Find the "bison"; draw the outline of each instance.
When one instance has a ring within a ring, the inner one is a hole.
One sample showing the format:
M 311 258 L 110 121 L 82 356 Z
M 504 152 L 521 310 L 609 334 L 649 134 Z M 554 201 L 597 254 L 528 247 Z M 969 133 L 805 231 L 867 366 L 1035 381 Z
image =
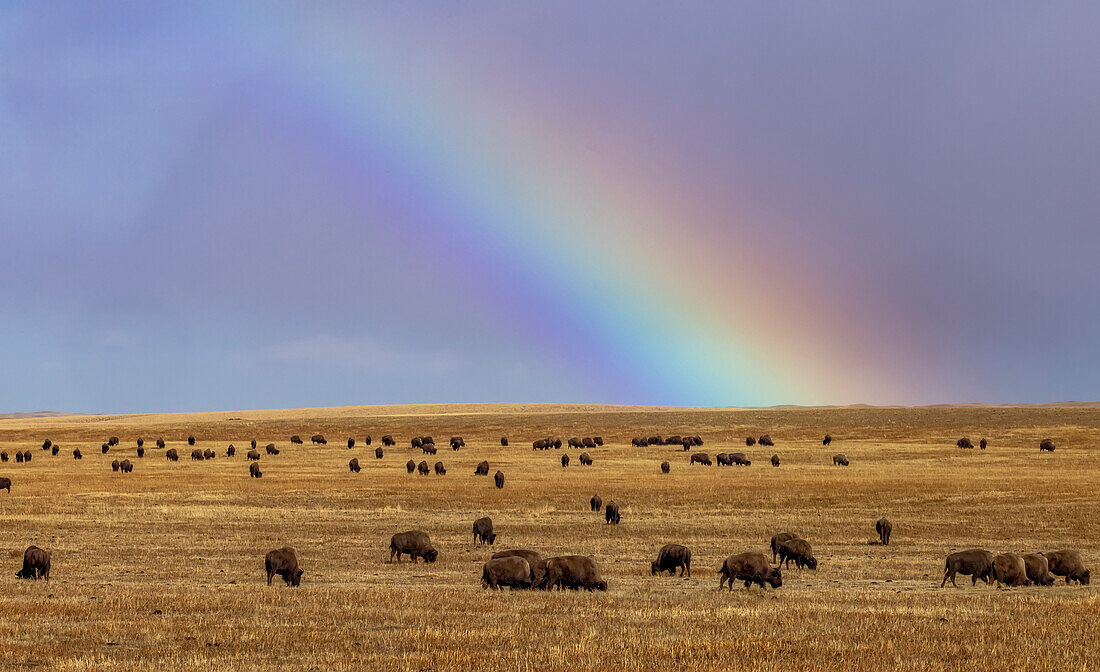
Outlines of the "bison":
M 350 449 L 354 448 L 355 444 L 355 439 L 351 437 L 350 436 L 347 440 L 347 448 Z
M 383 446 L 391 447 L 396 445 L 396 441 L 392 435 L 384 435 L 381 440 Z
M 348 464 L 350 472 L 359 473 L 361 470 L 358 459 L 353 457 Z
M 832 459 L 834 466 L 849 466 L 849 461 L 847 457 L 843 454 L 835 454 Z
M 892 523 L 884 516 L 876 522 L 875 527 L 876 532 L 879 536 L 880 542 L 883 545 L 889 545 L 890 539 L 892 532 Z
M 73 454 L 74 459 L 78 460 L 82 459 L 82 454 L 80 450 L 78 449 L 74 449 Z
M 482 579 L 483 587 L 502 590 L 505 586 L 515 589 L 530 589 L 533 584 L 533 574 L 531 565 L 525 558 L 518 556 L 508 556 L 497 558 L 495 557 L 483 564 L 483 575 Z
M 1028 581 L 1025 563 L 1022 557 L 1015 553 L 1004 553 L 994 557 L 993 564 L 992 578 L 998 583 L 1005 586 L 1022 586 L 1027 585 Z
M 156 447 L 159 449 L 163 449 L 167 446 L 163 438 L 158 438 L 156 441 Z
M 290 438 L 290 442 L 292 445 L 303 444 L 303 441 L 299 435 L 292 435 Z
M 1050 573 L 1048 559 L 1040 553 L 1032 553 L 1022 555 L 1025 566 L 1027 578 L 1032 584 L 1043 586 L 1051 586 L 1054 582 L 1054 578 Z
M 299 565 L 295 549 L 288 545 L 279 549 L 268 552 L 265 557 L 265 566 L 267 577 L 267 585 L 271 586 L 274 575 L 279 575 L 289 587 L 299 587 L 303 571 Z
M 106 454 L 110 451 L 110 447 L 108 444 L 104 443 L 101 446 L 101 450 L 102 454 Z
M 115 459 L 111 464 L 112 471 L 117 472 L 119 469 L 119 460 Z
M 493 529 L 493 523 L 491 517 L 485 516 L 474 521 L 472 530 L 475 544 L 479 543 L 493 545 L 495 542 L 496 535 Z
M 619 506 L 613 501 L 609 501 L 605 507 L 605 524 L 611 524 L 618 525 L 620 522 L 620 513 Z
M 36 546 L 32 545 L 25 550 L 23 557 L 23 564 L 21 570 L 14 575 L 18 578 L 38 580 L 39 578 L 43 578 L 49 582 L 50 568 L 51 563 L 49 553 Z
M 590 499 L 590 511 L 600 511 L 603 505 L 602 498 L 598 494 L 594 494 Z
M 719 591 L 727 581 L 732 592 L 734 581 L 743 581 L 747 590 L 754 582 L 763 589 L 766 584 L 770 584 L 774 590 L 782 586 L 782 573 L 778 567 L 772 568 L 762 552 L 746 552 L 728 556 L 718 569 L 720 576 Z
M 429 475 L 431 471 L 426 461 L 421 461 L 418 465 L 417 469 L 420 475 Z
M 415 471 L 417 466 L 415 461 L 410 459 L 406 464 L 407 472 L 411 474 Z
M 670 543 L 663 546 L 659 551 L 657 559 L 651 562 L 651 576 L 668 571 L 671 576 L 675 576 L 677 567 L 680 571 L 680 576 L 690 576 L 691 551 L 683 545 Z
M 113 447 L 119 445 L 119 437 L 115 436 L 111 436 L 108 440 L 108 445 Z
M 31 461 L 33 456 L 30 450 L 27 450 L 23 452 L 23 461 L 25 462 L 29 462 Z
M 500 444 L 502 447 L 506 447 L 509 445 L 508 441 L 509 441 L 507 436 L 502 436 L 500 439 Z
M 255 439 L 251 439 L 250 442 L 250 448 L 253 449 L 257 449 L 258 445 L 257 440 Z
M 757 443 L 762 446 L 766 446 L 770 447 L 775 445 L 770 435 L 766 434 L 757 439 Z
M 745 438 L 745 443 L 747 447 L 751 447 L 755 446 L 756 442 L 756 438 L 751 436 Z
M 0 462 L 8 462 L 9 458 L 8 453 L 4 451 L 0 451 Z
M 246 455 L 247 459 L 251 461 L 257 461 L 261 459 L 260 453 L 256 449 L 251 449 Z
M 984 438 L 981 438 L 979 442 L 979 446 L 980 450 L 984 450 L 988 447 L 988 443 L 987 439 L 983 437 Z
M 582 447 L 582 443 L 580 438 L 576 437 L 570 437 L 567 442 L 568 447 L 573 448 L 578 448 Z
M 261 478 L 263 475 L 260 469 L 258 462 L 251 462 L 249 465 L 249 469 L 250 477 L 255 478 Z
M 689 464 L 693 465 L 697 463 L 706 466 L 711 466 L 712 464 L 710 457 L 705 453 L 693 453 L 690 457 Z
M 436 475 L 441 475 L 441 476 L 446 474 L 446 469 L 444 463 L 441 461 L 437 461 L 434 466 L 434 471 Z
M 670 463 L 667 461 L 663 461 L 661 465 L 661 471 L 666 474 L 670 472 Z
M 327 441 L 322 434 L 314 434 L 311 438 L 311 443 L 315 445 L 319 444 L 322 445 L 327 445 Z
M 454 436 L 449 439 L 450 446 L 454 452 L 458 450 L 466 445 L 462 437 L 458 436 Z
M 969 438 L 964 437 L 957 440 L 956 445 L 959 448 L 969 449 L 973 449 L 973 445 Z
M 541 581 L 545 573 L 545 563 L 540 554 L 534 551 L 523 549 L 511 549 L 494 553 L 491 557 L 492 560 L 515 557 L 521 558 L 527 562 L 530 567 L 533 585 L 538 585 Z
M 368 446 L 372 445 L 372 438 L 369 434 L 365 436 L 364 441 L 364 445 Z
M 142 458 L 144 457 L 145 451 L 143 447 L 138 447 L 136 451 L 137 456 L 138 458 Z
M 773 553 L 773 557 L 772 562 L 775 562 L 780 549 L 783 544 L 790 540 L 799 538 L 798 534 L 790 532 L 782 532 L 773 536 L 770 541 L 769 546 Z
M 795 538 L 787 541 L 780 545 L 779 550 L 779 565 L 789 569 L 789 564 L 793 560 L 799 569 L 807 568 L 811 570 L 817 570 L 817 561 L 812 552 L 812 548 L 810 543 L 804 539 L 799 538 Z
M 574 555 L 554 557 L 544 561 L 545 571 L 541 581 L 537 586 L 545 590 L 551 590 L 556 586 L 559 590 L 568 589 L 578 590 L 583 589 L 589 591 L 596 590 L 607 591 L 607 583 L 603 581 L 595 561 L 591 557 L 585 556 Z
M 215 459 L 216 455 L 215 451 L 211 449 L 205 449 L 203 452 L 204 459 L 208 460 Z
M 580 454 L 579 459 L 580 463 L 584 466 L 592 466 L 593 461 L 589 453 L 585 452 Z
M 744 453 L 737 452 L 739 453 L 731 453 L 729 457 L 732 463 L 737 466 L 751 466 L 751 460 L 748 459 Z
M 265 446 L 265 452 L 270 455 L 278 455 L 280 451 L 279 451 L 274 443 L 270 443 Z
M 570 459 L 568 454 L 562 454 L 561 459 L 561 465 L 563 468 L 568 467 L 570 463 Z
M 120 464 L 120 470 L 124 473 L 131 473 L 133 470 L 133 465 L 128 459 L 124 459 Z
M 144 439 L 139 437 L 136 442 L 137 447 L 139 448 L 143 448 L 144 444 Z
M 192 451 L 191 455 L 191 459 L 201 461 L 205 459 L 205 456 L 202 450 L 197 448 Z
M 475 469 L 474 475 L 481 475 L 488 476 L 490 466 L 488 462 L 484 460 L 478 464 Z
M 390 562 L 394 562 L 395 556 L 397 563 L 401 561 L 401 554 L 408 555 L 414 564 L 419 558 L 423 558 L 428 563 L 434 563 L 438 556 L 437 550 L 432 546 L 428 534 L 419 530 L 413 530 L 393 535 L 390 544 Z
M 1067 584 L 1073 580 L 1082 585 L 1090 585 L 1090 570 L 1085 568 L 1080 552 L 1076 550 L 1061 550 L 1041 553 L 1048 559 L 1050 573 L 1060 576 L 1064 576 Z
M 949 579 L 956 588 L 956 574 L 968 575 L 972 576 L 972 585 L 976 585 L 977 580 L 981 579 L 989 584 L 992 576 L 994 559 L 992 553 L 983 549 L 970 549 L 949 554 L 945 562 L 945 568 L 941 588 L 943 588 Z
M 234 445 L 230 443 L 226 451 L 226 455 L 227 457 L 231 457 L 235 456 L 236 450 Z
M 777 467 L 780 466 L 780 459 L 778 455 L 774 453 L 772 457 L 771 455 L 771 460 L 770 460 L 773 467 Z
M 11 479 L 7 477 L 0 477 L 0 489 L 6 490 L 10 495 L 11 489 Z
M 1054 452 L 1056 447 L 1052 439 L 1048 438 L 1041 441 L 1039 448 L 1040 452 Z
M 376 459 L 381 459 L 385 456 L 384 455 L 383 447 L 379 446 L 375 448 L 375 455 Z
M 826 434 L 822 441 L 822 446 L 827 446 L 831 444 L 832 440 L 832 438 L 830 434 Z
M 166 460 L 171 461 L 179 461 L 178 451 L 174 448 L 172 449 L 168 449 L 165 454 Z
M 498 470 L 494 476 L 494 482 L 496 488 L 501 489 L 504 487 L 504 482 L 505 478 L 503 472 Z
M 51 448 L 53 444 L 51 440 L 50 439 L 46 439 L 42 444 L 42 448 L 43 450 L 47 450 Z
M 189 435 L 187 438 L 187 442 L 189 446 L 194 446 L 196 441 L 195 437 L 193 435 Z
M 434 443 L 426 443 L 422 445 L 422 452 L 425 454 L 434 455 L 437 453 L 437 449 Z

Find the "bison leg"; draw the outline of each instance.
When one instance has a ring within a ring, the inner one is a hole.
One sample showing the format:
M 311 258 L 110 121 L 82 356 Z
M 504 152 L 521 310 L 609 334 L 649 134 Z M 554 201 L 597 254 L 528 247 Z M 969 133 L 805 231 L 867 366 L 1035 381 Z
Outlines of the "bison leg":
M 268 586 L 272 585 L 272 581 L 274 574 L 273 570 L 268 569 L 267 572 L 267 584 Z
M 948 580 L 951 579 L 954 585 L 954 574 L 949 568 L 945 568 L 943 579 L 941 582 L 941 588 L 943 588 Z

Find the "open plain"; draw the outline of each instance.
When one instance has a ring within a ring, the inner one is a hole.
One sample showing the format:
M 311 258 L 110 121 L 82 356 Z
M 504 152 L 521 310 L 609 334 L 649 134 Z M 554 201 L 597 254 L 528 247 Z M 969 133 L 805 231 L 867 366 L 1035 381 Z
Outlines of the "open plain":
M 376 407 L 136 416 L 74 416 L 0 419 L 0 451 L 31 450 L 31 463 L 0 463 L 0 475 L 12 478 L 11 493 L 0 494 L 0 669 L 7 670 L 362 670 L 366 669 L 633 670 L 995 669 L 1094 670 L 1100 660 L 1100 592 L 1092 585 L 999 589 L 959 577 L 960 588 L 939 588 L 946 554 L 970 547 L 1021 552 L 1079 548 L 1090 568 L 1100 564 L 1100 413 L 1096 406 L 748 409 L 690 409 L 585 406 L 453 405 Z M 609 585 L 608 592 L 487 591 L 481 587 L 481 564 L 495 551 L 509 548 L 593 555 Z M 718 591 L 718 566 L 729 553 L 765 549 L 772 534 L 790 530 L 813 542 L 818 570 L 788 570 L 780 589 Z M 390 535 L 416 528 L 428 531 L 441 556 L 436 564 L 387 564 Z M 286 544 L 295 546 L 305 572 L 300 589 L 265 584 L 263 554 Z M 686 544 L 693 552 L 691 578 L 650 576 L 650 562 L 667 542 Z M 532 451 L 531 441 L 546 436 L 603 436 L 591 466 L 580 466 L 576 449 Z M 51 581 L 16 580 L 24 548 L 33 543 L 52 553 Z M 688 452 L 673 446 L 631 447 L 632 436 L 700 434 L 705 444 Z M 747 453 L 750 467 L 689 466 L 694 451 Z M 262 479 L 249 478 L 245 454 L 250 440 L 276 443 L 281 454 L 261 457 Z M 610 527 L 587 504 L 593 493 L 622 507 L 622 524 Z M 495 547 L 474 546 L 471 521 L 491 515 L 498 535 Z M 445 462 L 446 476 L 406 474 L 408 459 Z M 408 441 L 420 433 L 435 436 L 439 455 L 423 457 Z M 878 546 L 873 523 L 884 514 L 895 524 L 890 546 Z M 473 471 L 482 459 L 507 476 L 503 490 Z M 955 448 L 962 436 L 990 439 L 988 450 Z M 217 459 L 191 461 L 188 434 Z M 770 433 L 776 447 L 745 447 L 744 437 Z M 171 463 L 153 444 L 161 436 L 181 455 Z M 109 463 L 124 456 L 136 464 L 132 474 L 115 473 Z M 384 433 L 399 442 L 376 460 L 374 450 Z M 467 445 L 455 453 L 446 443 L 450 435 L 462 435 Z M 104 456 L 99 446 L 114 434 L 121 442 Z M 46 437 L 62 447 L 56 457 L 40 447 Z M 1050 436 L 1058 449 L 1040 454 L 1039 441 Z M 851 466 L 833 467 L 831 456 L 846 453 Z M 309 444 L 316 431 L 328 437 L 327 446 Z M 136 458 L 136 438 L 145 438 L 146 456 Z M 357 475 L 346 466 L 353 456 L 363 467 Z M 301 434 L 306 445 L 291 446 L 290 435 Z

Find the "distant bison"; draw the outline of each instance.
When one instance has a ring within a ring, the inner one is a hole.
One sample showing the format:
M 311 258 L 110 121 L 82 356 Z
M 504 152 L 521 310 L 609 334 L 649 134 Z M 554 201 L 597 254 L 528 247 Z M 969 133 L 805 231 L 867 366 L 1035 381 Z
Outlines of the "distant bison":
M 1052 439 L 1048 438 L 1041 441 L 1039 449 L 1040 449 L 1040 452 L 1054 452 L 1056 447 Z
M 646 447 L 648 444 L 645 438 L 639 437 L 633 437 L 632 440 L 632 445 L 636 447 Z
M 250 449 L 246 455 L 247 459 L 253 461 L 258 461 L 261 457 L 259 452 L 254 449 Z
M 73 454 L 74 459 L 78 460 L 82 459 L 82 454 L 80 450 L 78 449 L 74 449 Z
M 25 462 L 29 462 L 31 461 L 33 456 L 30 450 L 27 450 L 23 452 L 23 461 Z
M 133 470 L 133 465 L 128 459 L 124 459 L 120 464 L 120 470 L 124 473 L 131 473 Z
M 603 505 L 602 498 L 598 494 L 594 494 L 590 499 L 590 511 L 600 511 Z
M 274 575 L 279 575 L 289 587 L 299 587 L 303 571 L 299 565 L 295 549 L 288 546 L 268 552 L 265 557 L 265 566 L 267 577 L 267 585 L 271 586 Z
M 215 459 L 216 455 L 215 451 L 211 449 L 204 449 L 203 452 L 204 459 L 208 460 Z
M 843 454 L 835 454 L 832 459 L 834 466 L 849 466 L 849 461 L 847 457 Z
M 879 536 L 880 542 L 883 545 L 889 545 L 890 539 L 892 532 L 892 523 L 884 516 L 876 522 L 875 527 L 876 532 Z
M 456 451 L 458 450 L 466 445 L 462 437 L 458 436 L 450 437 L 449 442 L 452 450 Z
M 602 437 L 598 436 L 594 437 L 593 436 L 593 441 L 596 446 L 601 446 L 601 448 L 604 444 L 604 441 Z
M 143 458 L 145 453 L 145 451 L 143 447 L 139 447 L 135 450 L 138 458 Z
M 585 452 L 580 454 L 579 459 L 580 463 L 585 466 L 592 466 L 593 461 L 589 453 Z
M 748 448 L 749 447 L 755 446 L 756 442 L 756 438 L 751 436 L 747 437 L 746 436 L 745 443 Z
M 770 435 L 766 434 L 757 439 L 757 443 L 762 446 L 773 446 L 775 445 Z
M 545 573 L 545 563 L 541 555 L 534 551 L 523 549 L 512 549 L 498 552 L 492 554 L 492 560 L 516 557 L 521 558 L 527 562 L 530 567 L 533 585 L 538 585 L 541 581 Z
M 166 445 L 164 439 L 159 437 L 156 441 L 156 445 L 158 449 L 164 449 Z
M 1027 585 L 1028 581 L 1025 563 L 1022 557 L 1015 553 L 1005 553 L 998 555 L 994 558 L 992 576 L 997 583 L 1006 586 L 1022 586 Z
M 179 461 L 178 451 L 174 448 L 166 451 L 165 456 L 166 460 L 173 461 Z
M 112 446 L 117 446 L 119 443 L 119 437 L 115 436 L 111 436 L 108 440 L 108 445 L 114 447 Z
M 119 469 L 119 460 L 116 459 L 111 463 L 112 471 L 117 472 Z
M 515 589 L 528 589 L 532 587 L 534 580 L 531 566 L 527 559 L 517 556 L 506 556 L 499 558 L 495 557 L 484 563 L 482 581 L 483 587 L 493 589 L 502 589 L 508 587 Z
M 0 477 L 0 489 L 6 490 L 10 495 L 11 487 L 11 479 L 7 477 Z
M 7 462 L 9 461 L 9 457 L 7 452 L 0 451 L 0 462 Z
M 375 455 L 376 459 L 381 459 L 385 456 L 384 455 L 383 447 L 379 446 L 375 448 Z
M 774 590 L 782 586 L 782 574 L 780 569 L 771 567 L 764 554 L 760 552 L 748 552 L 728 556 L 718 569 L 720 576 L 719 591 L 727 581 L 732 592 L 734 581 L 743 581 L 747 590 L 754 582 L 763 589 L 765 584 L 771 585 Z
M 299 435 L 292 435 L 290 438 L 290 442 L 292 445 L 303 444 L 303 441 Z
M 509 443 L 508 437 L 504 436 L 503 435 L 500 439 L 500 444 L 502 447 L 506 447 L 510 444 Z
M 1041 553 L 1048 559 L 1050 573 L 1060 576 L 1064 576 L 1067 584 L 1073 580 L 1082 585 L 1089 585 L 1091 572 L 1085 568 L 1080 552 L 1076 550 L 1061 550 Z
M 365 436 L 364 441 L 364 445 L 369 446 L 372 444 L 372 438 L 369 434 Z
M 778 455 L 774 453 L 770 460 L 773 467 L 777 467 L 780 466 L 780 459 Z
M 670 472 L 670 463 L 667 461 L 663 461 L 661 465 L 661 471 L 666 474 Z
M 357 458 L 352 458 L 349 462 L 348 466 L 350 471 L 354 473 L 359 473 L 361 469 Z
M 250 448 L 255 449 L 257 449 L 258 445 L 257 440 L 255 439 L 251 439 L 250 442 Z
M 957 587 L 955 576 L 959 574 L 972 576 L 972 586 L 980 579 L 989 584 L 991 579 L 993 570 L 993 555 L 988 551 L 981 549 L 970 549 L 950 554 L 946 559 L 943 579 L 940 584 L 942 589 L 949 579 L 953 585 Z
M 143 438 L 138 438 L 136 442 L 137 447 L 139 448 L 143 448 L 144 444 L 144 442 Z
M 798 534 L 790 532 L 782 532 L 773 536 L 770 541 L 769 546 L 773 553 L 773 557 L 772 562 L 775 562 L 780 549 L 783 544 L 790 540 L 799 538 Z
M 981 438 L 979 442 L 979 446 L 980 450 L 984 450 L 988 447 L 988 443 L 987 439 L 983 437 L 984 438 Z
M 561 465 L 564 469 L 564 467 L 568 467 L 570 463 L 570 459 L 568 455 L 569 454 L 562 454 L 561 459 Z
M 817 559 L 813 556 L 811 544 L 804 539 L 799 538 L 795 538 L 787 541 L 782 544 L 779 549 L 780 567 L 789 568 L 789 564 L 793 560 L 799 569 L 806 568 L 810 570 L 817 570 Z
M 102 454 L 106 454 L 110 451 L 110 446 L 105 443 L 101 445 L 101 450 Z
M 437 453 L 437 449 L 434 443 L 424 443 L 421 447 L 423 454 L 435 455 Z
M 964 437 L 957 440 L 956 445 L 959 448 L 969 449 L 973 449 L 973 445 L 969 438 Z
M 620 522 L 620 515 L 619 506 L 613 501 L 609 501 L 605 507 L 605 524 L 611 524 L 618 525 Z
M 38 580 L 39 578 L 43 578 L 49 582 L 50 570 L 50 554 L 37 546 L 31 545 L 24 551 L 22 568 L 14 575 L 18 578 Z
M 313 444 L 327 445 L 327 441 L 322 434 L 314 434 L 311 438 L 312 445 Z
M 497 536 L 493 529 L 493 522 L 490 517 L 486 516 L 474 521 L 472 530 L 475 544 L 478 543 L 493 545 Z
M 195 437 L 193 436 L 188 436 L 187 438 L 187 442 L 189 446 L 194 446 L 196 441 Z
M 832 439 L 831 435 L 827 434 L 826 434 L 822 441 L 822 446 L 827 446 L 831 444 L 832 440 Z
M 43 450 L 47 450 L 51 448 L 53 444 L 51 440 L 50 439 L 46 439 L 42 444 L 42 448 Z
M 712 462 L 709 456 L 705 453 L 693 453 L 690 457 L 689 464 L 693 465 L 698 463 L 707 466 L 711 466 Z
M 200 449 L 195 448 L 191 454 L 191 459 L 201 461 L 205 459 L 204 452 Z
M 258 462 L 253 462 L 249 464 L 249 469 L 250 477 L 255 478 L 261 478 L 263 475 L 260 469 Z
M 265 452 L 270 455 L 278 455 L 280 451 L 279 451 L 274 443 L 270 443 L 265 446 Z
M 670 543 L 662 547 L 659 551 L 657 559 L 651 563 L 651 576 L 667 571 L 674 576 L 678 567 L 681 576 L 690 576 L 691 553 L 689 549 L 683 545 Z
M 503 489 L 505 478 L 503 472 L 498 470 L 494 475 L 494 479 L 495 487 L 499 489 Z
M 407 472 L 411 474 L 416 470 L 416 465 L 415 461 L 410 459 L 406 464 Z
M 421 461 L 418 465 L 418 471 L 420 475 L 429 475 L 431 471 L 426 461 Z
M 230 443 L 226 451 L 226 455 L 227 457 L 231 457 L 235 456 L 236 450 L 234 445 Z
M 444 463 L 441 461 L 437 461 L 434 466 L 434 471 L 436 475 L 446 475 L 446 469 Z
M 731 453 L 729 456 L 730 461 L 737 466 L 751 466 L 751 460 L 748 459 L 744 453 Z
M 355 439 L 351 437 L 350 436 L 347 440 L 347 448 L 350 449 L 354 448 L 355 444 Z
M 390 562 L 394 562 L 395 556 L 397 563 L 401 561 L 401 554 L 408 555 L 414 564 L 419 558 L 423 558 L 428 563 L 434 563 L 438 556 L 437 550 L 432 546 L 428 534 L 419 530 L 414 530 L 393 535 L 390 544 Z
M 1047 558 L 1040 553 L 1032 553 L 1022 555 L 1025 564 L 1025 568 L 1028 580 L 1033 584 L 1043 586 L 1049 586 L 1054 583 L 1054 579 L 1049 570 L 1049 562 Z
M 486 476 L 489 474 L 489 470 L 490 466 L 488 461 L 483 461 L 478 464 L 475 469 L 474 475 L 482 475 Z
M 560 590 L 567 589 L 579 590 L 583 589 L 589 591 L 596 590 L 607 591 L 607 583 L 602 580 L 598 567 L 593 559 L 587 556 L 572 555 L 549 558 L 545 563 L 545 573 L 538 587 L 548 591 L 556 587 Z
M 396 446 L 396 441 L 392 435 L 384 435 L 381 440 L 383 446 Z

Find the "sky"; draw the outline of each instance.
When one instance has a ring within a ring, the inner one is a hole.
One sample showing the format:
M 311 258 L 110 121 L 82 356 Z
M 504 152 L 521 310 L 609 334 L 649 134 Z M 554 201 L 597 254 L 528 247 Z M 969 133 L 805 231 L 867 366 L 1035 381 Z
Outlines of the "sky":
M 62 3 L 16 2 L 0 4 L 0 411 L 149 412 L 433 402 L 558 402 L 687 405 L 1011 403 L 1100 400 L 1100 3 L 648 2 L 561 2 Z

